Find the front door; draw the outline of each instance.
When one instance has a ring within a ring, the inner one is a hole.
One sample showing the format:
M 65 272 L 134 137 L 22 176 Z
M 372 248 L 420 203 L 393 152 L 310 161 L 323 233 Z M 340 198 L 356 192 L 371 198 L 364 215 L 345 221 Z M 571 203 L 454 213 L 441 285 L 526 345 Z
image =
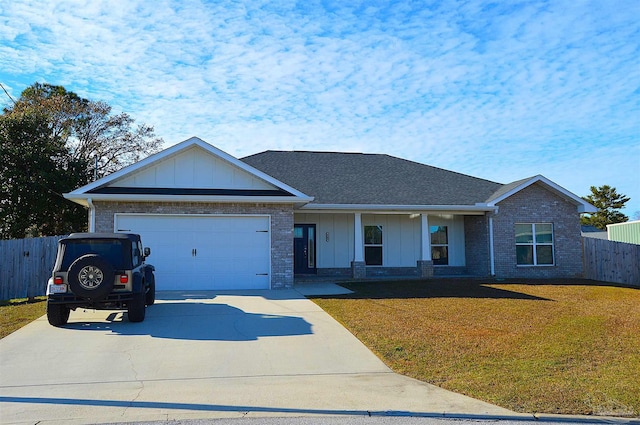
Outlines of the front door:
M 294 274 L 316 274 L 316 247 L 315 243 L 316 239 L 316 226 L 313 224 L 296 224 L 294 227 Z

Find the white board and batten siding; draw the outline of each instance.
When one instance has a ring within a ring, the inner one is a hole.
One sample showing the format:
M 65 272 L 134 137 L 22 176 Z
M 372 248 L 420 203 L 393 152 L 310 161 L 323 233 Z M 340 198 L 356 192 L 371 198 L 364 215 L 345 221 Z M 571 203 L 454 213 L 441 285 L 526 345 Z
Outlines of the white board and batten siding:
M 270 289 L 271 266 L 270 251 L 270 217 L 266 215 L 184 215 L 162 214 L 136 214 L 116 213 L 114 219 L 115 231 L 140 234 L 145 247 L 151 247 L 151 255 L 147 261 L 155 267 L 156 290 L 215 290 L 238 289 Z
M 118 180 L 111 185 L 125 187 L 168 188 L 192 188 L 197 189 L 218 188 L 248 190 L 252 189 L 265 190 L 271 190 L 275 187 L 260 179 L 220 158 L 208 154 L 204 154 L 202 149 L 198 147 L 193 147 L 177 155 L 171 156 L 131 175 Z
M 353 214 L 309 213 L 295 213 L 295 220 L 296 224 L 315 224 L 317 232 L 317 264 L 319 268 L 345 268 L 350 267 L 354 251 L 354 221 Z M 421 249 L 421 225 L 420 218 L 402 214 L 362 214 L 362 226 L 377 225 L 382 226 L 383 232 L 383 267 L 415 267 L 420 257 Z M 447 226 L 449 242 L 449 266 L 465 266 L 464 216 L 443 216 L 429 215 L 429 226 Z

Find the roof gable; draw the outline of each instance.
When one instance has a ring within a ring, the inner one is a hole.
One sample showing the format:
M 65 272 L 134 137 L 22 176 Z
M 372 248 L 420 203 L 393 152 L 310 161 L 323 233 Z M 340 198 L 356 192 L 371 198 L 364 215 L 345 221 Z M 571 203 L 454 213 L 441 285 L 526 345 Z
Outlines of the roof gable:
M 486 201 L 488 206 L 495 206 L 500 202 L 530 186 L 534 184 L 541 184 L 547 189 L 559 196 L 576 205 L 579 213 L 585 213 L 596 212 L 597 208 L 585 201 L 581 198 L 541 175 L 536 176 L 520 180 L 504 185 L 490 196 Z
M 271 190 L 276 188 L 275 184 L 270 184 L 251 173 L 195 144 L 193 144 L 145 167 L 114 180 L 101 187 L 160 188 L 180 188 L 203 189 L 207 188 L 224 189 L 242 189 L 246 190 L 255 189 Z
M 193 137 L 87 185 L 65 194 L 67 198 L 86 205 L 88 198 L 110 200 L 168 200 L 172 197 L 178 197 L 182 200 L 207 201 L 239 200 L 243 197 L 280 198 L 284 201 L 308 202 L 311 198 L 294 188 L 262 172 L 197 138 Z

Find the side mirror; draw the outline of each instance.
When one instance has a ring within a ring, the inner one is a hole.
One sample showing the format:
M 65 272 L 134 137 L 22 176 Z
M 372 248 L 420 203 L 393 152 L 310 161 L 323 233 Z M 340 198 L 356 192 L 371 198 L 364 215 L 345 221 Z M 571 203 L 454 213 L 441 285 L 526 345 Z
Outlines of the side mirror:
M 144 250 L 144 257 L 147 257 L 151 255 L 151 249 L 149 247 L 145 247 Z

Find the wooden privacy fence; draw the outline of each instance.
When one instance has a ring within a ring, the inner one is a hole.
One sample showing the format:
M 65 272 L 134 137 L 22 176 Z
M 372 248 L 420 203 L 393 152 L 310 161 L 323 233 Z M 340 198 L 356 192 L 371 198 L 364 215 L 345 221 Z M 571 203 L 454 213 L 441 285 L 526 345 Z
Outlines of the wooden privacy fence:
M 0 300 L 19 298 L 27 298 L 45 295 L 47 281 L 51 274 L 55 261 L 58 240 L 65 236 L 52 236 L 48 237 L 13 240 L 0 240 Z
M 640 245 L 612 241 L 587 237 L 583 237 L 584 263 L 584 273 L 586 278 L 596 280 L 625 284 L 640 287 Z

